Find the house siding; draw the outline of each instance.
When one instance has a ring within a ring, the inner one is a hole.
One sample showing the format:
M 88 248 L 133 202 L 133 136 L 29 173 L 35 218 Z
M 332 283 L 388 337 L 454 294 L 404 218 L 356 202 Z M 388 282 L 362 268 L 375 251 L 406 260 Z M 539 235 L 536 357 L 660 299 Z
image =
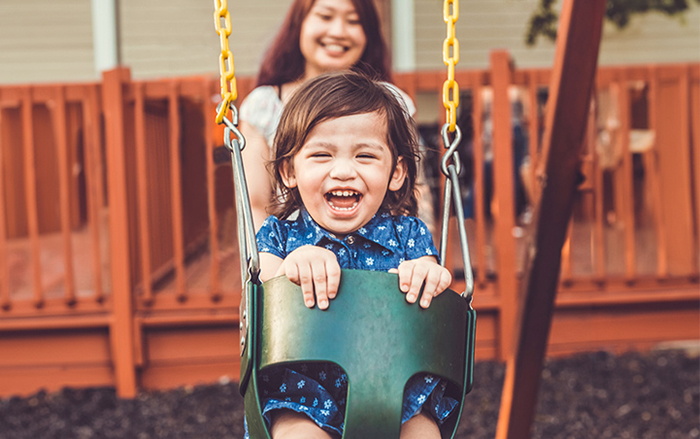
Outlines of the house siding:
M 58 82 L 91 80 L 95 78 L 93 56 L 90 0 L 36 0 L 31 2 L 11 0 L 2 0 L 0 6 L 0 83 Z
M 28 3 L 17 0 L 4 0 L 0 5 L 0 83 L 24 83 L 71 82 L 97 79 L 100 75 L 94 71 L 90 0 L 38 0 Z M 121 63 L 130 68 L 134 79 L 206 74 L 217 75 L 219 44 L 213 25 L 213 4 L 207 1 L 181 0 L 153 0 L 146 2 L 135 0 L 120 0 L 118 4 Z M 460 44 L 460 69 L 483 68 L 488 65 L 489 53 L 495 49 L 507 49 L 519 67 L 546 67 L 552 64 L 555 44 L 541 38 L 533 48 L 523 42 L 528 20 L 538 0 L 475 0 L 461 5 L 457 34 Z M 600 65 L 688 62 L 700 61 L 700 7 L 691 1 L 691 9 L 683 18 L 669 18 L 655 13 L 634 17 L 627 29 L 619 30 L 609 23 L 605 24 L 600 59 Z M 236 75 L 255 75 L 260 61 L 292 0 L 229 1 L 232 24 L 231 48 L 234 54 Z M 415 0 L 416 66 L 418 70 L 444 69 L 441 53 L 445 32 L 441 0 Z M 388 0 L 378 0 L 383 11 L 389 10 Z
M 510 52 L 516 64 L 521 67 L 549 67 L 553 63 L 555 44 L 541 37 L 535 46 L 526 46 L 524 39 L 530 15 L 537 8 L 538 0 L 480 0 L 461 4 L 456 33 L 460 46 L 460 60 L 457 68 L 484 68 L 488 66 L 490 50 L 504 49 Z M 700 61 L 700 8 L 692 1 L 690 9 L 682 18 L 675 17 L 671 18 L 654 13 L 633 17 L 628 27 L 621 30 L 606 21 L 604 28 L 599 61 L 600 65 L 688 62 Z M 416 57 L 418 70 L 443 68 L 442 55 L 442 46 L 446 33 L 446 26 L 442 17 L 442 0 L 415 0 L 416 34 Z

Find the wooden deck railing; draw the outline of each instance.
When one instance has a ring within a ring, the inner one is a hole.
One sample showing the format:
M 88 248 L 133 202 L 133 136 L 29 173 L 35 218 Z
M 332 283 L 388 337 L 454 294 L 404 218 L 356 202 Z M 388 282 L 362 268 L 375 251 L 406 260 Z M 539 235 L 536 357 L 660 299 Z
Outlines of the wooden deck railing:
M 224 132 L 213 119 L 219 79 L 211 77 L 132 81 L 127 68 L 106 73 L 101 83 L 0 86 L 0 351 L 17 354 L 0 356 L 0 394 L 24 393 L 42 387 L 54 389 L 64 385 L 116 385 L 121 396 L 133 396 L 138 388 L 164 387 L 238 374 L 237 330 L 240 289 L 230 164 L 214 157 Z M 700 210 L 700 64 L 600 68 L 583 161 L 580 197 L 563 257 L 560 291 L 550 345 L 552 354 L 604 347 L 624 349 L 669 340 L 698 338 L 698 222 Z M 468 221 L 477 285 L 474 304 L 480 316 L 476 354 L 481 358 L 503 358 L 511 344 L 523 258 L 522 231 L 527 229 L 527 210 L 516 206 L 517 190 L 527 192 L 529 203 L 536 203 L 542 109 L 550 72 L 545 69 L 512 69 L 508 54 L 494 53 L 489 70 L 457 71 L 466 120 L 473 120 L 473 136 L 463 142 L 472 149 L 473 215 Z M 396 75 L 395 82 L 418 102 L 432 95 L 440 116 L 443 72 L 420 72 Z M 513 162 L 513 104 L 523 105 L 522 128 L 527 135 L 529 163 Z M 252 78 L 238 78 L 239 102 L 254 87 Z

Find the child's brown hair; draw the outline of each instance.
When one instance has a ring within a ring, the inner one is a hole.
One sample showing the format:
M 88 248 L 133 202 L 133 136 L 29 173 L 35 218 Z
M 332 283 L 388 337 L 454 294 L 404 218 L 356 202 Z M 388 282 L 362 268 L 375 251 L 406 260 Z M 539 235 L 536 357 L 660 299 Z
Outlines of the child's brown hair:
M 418 134 L 415 124 L 397 90 L 390 88 L 389 84 L 373 80 L 359 73 L 351 72 L 334 72 L 320 75 L 306 82 L 293 94 L 283 111 L 274 141 L 274 150 L 273 159 L 270 164 L 273 172 L 277 201 L 272 207 L 272 213 L 280 219 L 285 218 L 304 205 L 297 188 L 288 188 L 284 184 L 280 170 L 285 163 L 291 164 L 295 155 L 301 150 L 309 134 L 315 126 L 324 121 L 340 117 L 377 112 L 378 117 L 385 117 L 387 129 L 387 143 L 392 153 L 392 171 L 401 157 L 406 167 L 406 176 L 403 186 L 397 191 L 387 191 L 381 209 L 396 215 L 417 215 L 417 200 L 415 191 L 419 154 Z

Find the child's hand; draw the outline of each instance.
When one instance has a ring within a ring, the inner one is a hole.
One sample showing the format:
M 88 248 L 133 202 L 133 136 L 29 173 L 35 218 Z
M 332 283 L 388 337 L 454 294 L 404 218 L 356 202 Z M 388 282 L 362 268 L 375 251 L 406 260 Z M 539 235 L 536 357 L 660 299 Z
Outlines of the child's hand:
M 409 303 L 413 303 L 417 300 L 421 286 L 425 283 L 420 303 L 421 308 L 428 308 L 433 298 L 441 293 L 451 284 L 452 278 L 449 270 L 439 265 L 433 256 L 424 256 L 414 260 L 405 261 L 399 265 L 398 269 L 392 269 L 388 272 L 398 273 L 400 290 L 406 294 L 406 299 Z
M 310 245 L 305 245 L 289 253 L 280 266 L 276 275 L 286 275 L 293 282 L 301 287 L 305 304 L 308 308 L 313 308 L 316 299 L 319 309 L 327 309 L 329 305 L 329 300 L 336 296 L 339 284 L 341 272 L 337 259 L 334 253 L 324 248 Z

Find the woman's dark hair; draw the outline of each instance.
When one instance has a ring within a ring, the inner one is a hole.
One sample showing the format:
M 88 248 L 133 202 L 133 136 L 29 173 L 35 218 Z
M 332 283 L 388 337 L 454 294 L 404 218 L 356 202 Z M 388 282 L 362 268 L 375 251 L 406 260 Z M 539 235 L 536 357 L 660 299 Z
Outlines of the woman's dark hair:
M 419 152 L 417 129 L 398 91 L 389 84 L 373 80 L 360 73 L 354 72 L 333 72 L 320 75 L 306 82 L 293 93 L 283 111 L 274 141 L 274 154 L 270 165 L 274 180 L 275 191 L 278 195 L 277 200 L 272 207 L 272 214 L 283 220 L 303 205 L 297 188 L 289 188 L 285 186 L 281 172 L 285 164 L 292 165 L 294 156 L 300 151 L 313 128 L 326 120 L 359 114 L 376 113 L 378 117 L 385 118 L 387 129 L 387 143 L 392 153 L 392 171 L 401 157 L 406 167 L 406 177 L 401 188 L 396 191 L 387 191 L 381 209 L 396 215 L 417 215 L 417 200 L 415 190 Z
M 260 69 L 257 80 L 257 86 L 267 85 L 280 86 L 286 83 L 295 81 L 302 77 L 305 71 L 306 62 L 299 45 L 302 23 L 309 13 L 316 0 L 294 0 L 271 46 L 265 54 Z M 366 46 L 363 55 L 353 68 L 370 76 L 389 82 L 391 81 L 391 61 L 387 45 L 381 31 L 381 26 L 377 10 L 373 0 L 351 0 L 359 17 L 360 22 L 366 38 Z

